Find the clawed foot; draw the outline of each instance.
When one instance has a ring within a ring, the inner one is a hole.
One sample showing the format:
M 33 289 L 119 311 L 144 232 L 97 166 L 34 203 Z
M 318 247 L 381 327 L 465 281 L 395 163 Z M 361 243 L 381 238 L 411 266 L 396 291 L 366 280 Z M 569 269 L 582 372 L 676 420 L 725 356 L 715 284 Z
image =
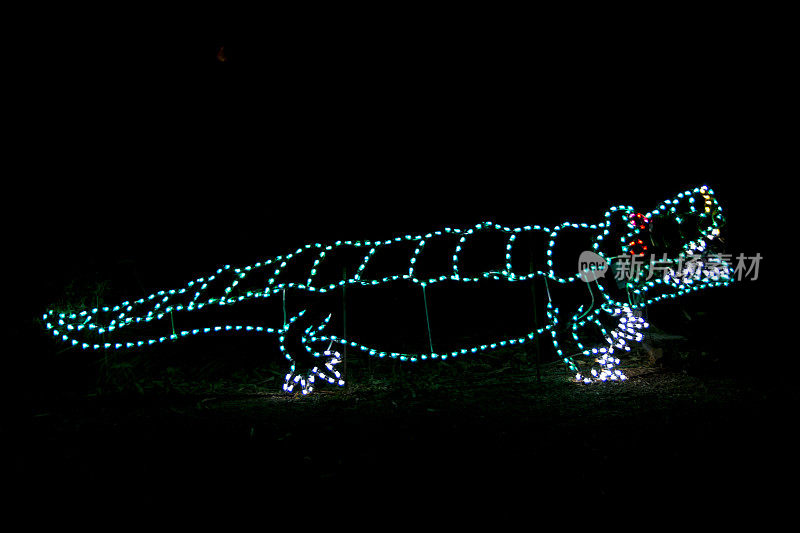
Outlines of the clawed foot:
M 318 378 L 332 384 L 335 383 L 340 386 L 344 386 L 345 382 L 340 372 L 333 367 L 342 362 L 340 353 L 336 351 L 325 350 L 322 355 L 327 359 L 324 364 L 322 369 L 316 366 L 306 373 L 301 373 L 291 372 L 286 375 L 283 390 L 288 393 L 292 393 L 296 390 L 304 395 L 307 395 L 313 392 L 315 384 Z
M 324 356 L 329 358 L 327 362 L 324 365 L 325 372 L 319 369 L 319 367 L 314 367 L 311 371 L 312 374 L 332 384 L 335 383 L 340 386 L 344 386 L 345 382 L 341 374 L 338 370 L 334 369 L 334 365 L 339 365 L 342 361 L 339 352 L 327 350 L 323 352 Z
M 627 341 L 641 342 L 643 338 L 642 330 L 650 326 L 642 317 L 637 317 L 628 305 L 616 308 L 611 312 L 612 316 L 619 317 L 618 325 L 605 339 L 609 346 L 590 350 L 583 354 L 587 356 L 595 356 L 594 362 L 588 375 L 577 373 L 574 381 L 586 383 L 613 381 L 624 381 L 628 378 L 618 367 L 621 360 L 615 356 L 615 352 L 620 350 L 631 351 Z

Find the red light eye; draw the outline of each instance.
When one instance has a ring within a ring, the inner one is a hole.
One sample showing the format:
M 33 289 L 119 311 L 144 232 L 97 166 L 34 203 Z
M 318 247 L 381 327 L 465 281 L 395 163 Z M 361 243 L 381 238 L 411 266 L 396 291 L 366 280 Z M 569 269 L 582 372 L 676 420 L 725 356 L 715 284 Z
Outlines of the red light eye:
M 633 228 L 637 228 L 641 230 L 646 229 L 650 222 L 650 219 L 641 213 L 634 213 L 629 215 L 629 223 Z
M 629 242 L 627 246 L 628 246 L 629 253 L 633 255 L 644 256 L 648 248 L 644 243 L 642 239 L 638 239 Z

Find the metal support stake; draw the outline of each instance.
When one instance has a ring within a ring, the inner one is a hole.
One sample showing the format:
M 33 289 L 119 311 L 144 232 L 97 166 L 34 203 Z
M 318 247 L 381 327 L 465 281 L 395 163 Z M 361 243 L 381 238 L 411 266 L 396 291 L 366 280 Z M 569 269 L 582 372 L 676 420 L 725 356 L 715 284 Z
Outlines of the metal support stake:
M 350 387 L 350 380 L 347 374 L 347 347 L 348 349 L 347 333 L 346 298 L 347 274 L 346 267 L 343 267 L 342 272 L 343 280 L 344 282 L 342 286 L 342 313 L 343 335 L 344 342 L 343 351 L 343 373 L 345 380 L 345 386 L 348 390 Z
M 431 332 L 429 316 L 425 285 L 424 283 L 422 284 L 423 298 L 425 307 L 426 319 L 430 349 L 431 357 L 434 353 L 433 349 Z
M 535 337 L 536 353 L 535 358 L 537 383 L 541 383 L 540 360 L 540 352 L 541 352 L 539 328 L 538 326 L 539 322 L 538 317 L 538 305 L 536 296 L 535 283 L 536 279 L 534 276 L 531 280 L 531 290 L 533 301 L 534 328 L 536 332 Z M 531 257 L 530 266 L 530 273 L 533 273 L 534 262 Z

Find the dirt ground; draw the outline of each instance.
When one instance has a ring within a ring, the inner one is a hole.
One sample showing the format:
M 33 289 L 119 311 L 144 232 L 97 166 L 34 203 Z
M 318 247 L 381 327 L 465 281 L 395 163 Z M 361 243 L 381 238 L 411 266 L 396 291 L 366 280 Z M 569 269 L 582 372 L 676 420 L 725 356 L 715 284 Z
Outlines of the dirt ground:
M 441 373 L 426 380 L 366 378 L 344 389 L 324 389 L 306 398 L 278 393 L 277 379 L 255 384 L 224 384 L 211 391 L 83 396 L 32 412 L 24 443 L 15 461 L 38 501 L 91 495 L 91 501 L 124 500 L 132 495 L 138 502 L 232 498 L 279 506 L 284 500 L 299 503 L 322 494 L 347 494 L 346 500 L 372 508 L 373 503 L 438 501 L 442 498 L 478 499 L 482 504 L 494 500 L 506 504 L 553 501 L 592 506 L 598 501 L 639 502 L 663 511 L 687 503 L 706 506 L 749 504 L 776 489 L 774 483 L 794 467 L 785 459 L 791 456 L 794 394 L 775 390 L 731 376 L 694 376 L 657 367 L 642 357 L 627 366 L 628 382 L 583 386 L 570 382 L 559 363 L 542 364 L 540 382 L 533 367 L 471 365 L 455 373 Z

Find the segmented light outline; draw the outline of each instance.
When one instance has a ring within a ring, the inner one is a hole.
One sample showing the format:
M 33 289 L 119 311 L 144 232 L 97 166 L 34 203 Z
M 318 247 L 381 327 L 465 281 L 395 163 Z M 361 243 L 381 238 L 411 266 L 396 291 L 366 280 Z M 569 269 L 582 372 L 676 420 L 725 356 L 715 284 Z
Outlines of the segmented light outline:
M 132 325 L 162 320 L 176 311 L 198 311 L 209 305 L 229 305 L 255 298 L 268 298 L 287 289 L 324 293 L 346 285 L 374 286 L 401 280 L 424 286 L 447 281 L 474 283 L 484 279 L 502 279 L 512 282 L 523 281 L 539 277 L 562 284 L 579 280 L 581 272 L 564 277 L 556 275 L 553 262 L 553 251 L 560 231 L 567 228 L 600 230 L 593 244 L 594 251 L 606 260 L 600 250 L 600 245 L 609 232 L 613 216 L 629 217 L 634 209 L 629 206 L 615 206 L 606 211 L 604 221 L 597 224 L 565 222 L 552 228 L 537 225 L 512 228 L 487 221 L 470 228 L 448 228 L 423 235 L 406 235 L 383 241 L 337 241 L 331 244 L 313 243 L 304 245 L 293 252 L 240 268 L 225 265 L 207 278 L 201 277 L 176 290 L 160 291 L 132 302 L 69 313 L 59 313 L 52 308 L 42 316 L 46 327 L 59 340 L 87 350 L 140 348 L 184 337 L 225 332 L 236 332 L 260 334 L 278 334 L 283 348 L 283 338 L 291 325 L 301 314 L 291 318 L 283 328 L 274 329 L 257 325 L 225 324 L 202 328 L 175 331 L 171 334 L 132 342 L 81 342 L 75 337 L 77 333 L 86 330 L 105 335 Z M 643 281 L 628 281 L 627 288 L 641 298 L 637 303 L 615 301 L 600 283 L 595 283 L 605 301 L 600 308 L 573 322 L 573 334 L 583 326 L 600 325 L 597 317 L 602 309 L 611 313 L 626 312 L 705 288 L 729 285 L 732 281 L 727 264 L 704 269 L 702 264 L 687 276 L 687 268 L 682 272 L 668 270 L 664 277 Z M 547 303 L 548 324 L 525 335 L 460 349 L 444 354 L 406 354 L 378 350 L 332 335 L 328 336 L 309 333 L 309 340 L 345 344 L 379 358 L 388 357 L 411 362 L 429 359 L 445 359 L 471 353 L 477 353 L 510 345 L 521 344 L 549 331 L 557 353 L 572 370 L 577 370 L 573 356 L 565 356 L 557 340 L 558 309 Z M 505 270 L 485 272 L 478 277 L 463 277 L 458 270 L 459 256 L 468 238 L 477 231 L 495 230 L 509 235 L 506 246 Z M 648 219 L 667 211 L 679 218 L 676 207 L 683 198 L 687 198 L 690 212 L 697 212 L 695 196 L 699 194 L 704 200 L 699 216 L 711 219 L 706 233 L 683 246 L 681 254 L 705 251 L 707 243 L 718 236 L 722 220 L 721 209 L 711 189 L 705 186 L 679 193 L 674 199 L 666 200 L 644 216 Z M 451 274 L 420 280 L 414 275 L 415 264 L 429 239 L 446 234 L 461 235 L 452 255 Z M 378 248 L 403 241 L 417 242 L 417 246 L 409 260 L 407 274 L 386 276 L 380 279 L 362 280 L 361 275 Z M 547 269 L 517 276 L 512 270 L 513 244 L 518 234 L 532 231 L 545 232 L 550 238 L 546 251 Z M 327 253 L 342 246 L 365 247 L 369 249 L 351 278 L 319 287 L 313 285 L 314 278 Z M 278 282 L 279 275 L 292 259 L 310 250 L 317 250 L 318 254 L 305 283 Z M 274 268 L 264 290 L 231 296 L 240 281 L 261 269 Z M 233 273 L 234 280 L 222 290 L 223 295 L 202 301 L 210 283 L 229 270 Z M 628 251 L 626 244 L 641 232 L 634 223 L 632 229 L 619 240 L 624 254 Z M 648 298 L 642 296 L 659 284 L 665 284 L 675 291 Z M 176 297 L 184 295 L 191 290 L 195 291 L 188 305 L 169 303 Z M 119 314 L 104 325 L 95 323 L 99 312 Z M 154 305 L 142 316 L 133 315 L 135 308 L 150 303 Z M 584 349 L 579 355 L 589 356 L 595 353 L 592 349 Z M 580 381 L 588 379 L 578 373 L 575 378 Z

